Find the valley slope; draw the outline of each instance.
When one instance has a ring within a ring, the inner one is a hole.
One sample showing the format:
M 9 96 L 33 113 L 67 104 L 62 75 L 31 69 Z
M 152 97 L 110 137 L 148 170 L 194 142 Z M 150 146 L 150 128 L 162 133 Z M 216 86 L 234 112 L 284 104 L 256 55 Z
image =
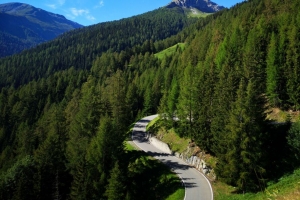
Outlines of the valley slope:
M 51 199 L 54 195 L 58 199 L 138 199 L 142 196 L 146 199 L 158 199 L 160 194 L 157 189 L 172 182 L 167 176 L 153 176 L 146 172 L 151 162 L 138 152 L 134 155 L 124 149 L 124 141 L 129 135 L 127 131 L 132 123 L 144 116 L 159 113 L 165 117 L 161 124 L 168 129 L 173 129 L 179 137 L 187 138 L 199 146 L 201 150 L 216 156 L 218 161 L 214 169 L 219 180 L 235 187 L 235 193 L 253 193 L 261 191 L 287 173 L 291 172 L 300 165 L 299 154 L 300 129 L 299 122 L 292 123 L 288 116 L 285 123 L 277 123 L 266 118 L 270 108 L 278 108 L 295 112 L 300 110 L 299 47 L 300 42 L 299 33 L 300 27 L 299 0 L 291 0 L 283 2 L 275 0 L 250 0 L 200 19 L 188 18 L 181 7 L 163 8 L 137 16 L 113 22 L 103 23 L 69 32 L 52 41 L 15 55 L 0 60 L 0 198 L 5 199 Z M 163 53 L 155 54 L 169 47 L 173 47 Z
M 23 52 L 18 56 L 0 60 L 0 67 L 4 70 L 0 77 L 0 87 L 14 82 L 15 86 L 26 83 L 39 77 L 45 77 L 57 71 L 74 67 L 78 69 L 90 69 L 95 59 L 104 52 L 119 52 L 123 51 L 124 58 L 130 54 L 135 53 L 140 53 L 160 51 L 165 48 L 170 44 L 175 44 L 179 38 L 175 35 L 189 25 L 197 21 L 197 19 L 187 17 L 181 8 L 162 8 L 140 15 L 117 21 L 102 23 L 69 32 L 57 38 L 53 41 L 49 43 L 42 44 L 33 49 Z M 155 42 L 161 40 L 171 37 L 175 36 L 169 39 L 165 44 L 154 45 Z M 20 60 L 28 60 L 20 65 L 16 63 Z M 28 77 L 26 73 L 36 74 Z M 10 62 L 14 62 L 11 66 Z M 11 77 L 7 76 L 7 72 Z

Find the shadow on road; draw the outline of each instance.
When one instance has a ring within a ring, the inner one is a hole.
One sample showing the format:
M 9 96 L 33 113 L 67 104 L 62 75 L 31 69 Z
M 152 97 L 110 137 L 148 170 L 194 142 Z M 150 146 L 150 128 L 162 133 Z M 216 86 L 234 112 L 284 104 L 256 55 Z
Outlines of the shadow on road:
M 186 181 L 187 180 L 191 180 L 195 178 L 182 178 L 182 180 Z
M 165 157 L 171 155 L 166 153 L 161 153 L 149 151 L 146 152 L 153 157 L 159 157 L 164 156 Z
M 158 159 L 163 163 L 170 167 L 170 168 L 174 170 L 176 169 L 187 170 L 192 167 L 189 167 L 191 166 L 180 164 L 180 163 L 169 160 L 168 160 L 167 156 L 168 157 L 172 155 L 165 153 L 160 153 L 148 151 L 146 153 L 150 154 L 149 155 Z
M 135 140 L 136 140 L 141 143 L 144 142 L 148 142 L 148 138 L 146 138 L 145 132 L 141 131 L 134 131 L 133 136 L 132 134 L 132 139 Z
M 196 187 L 196 184 L 191 182 L 185 182 L 184 184 L 186 188 L 191 188 Z
M 152 120 L 139 120 L 136 124 L 136 125 L 143 124 L 147 124 Z
M 191 166 L 179 164 L 178 162 L 174 162 L 169 160 L 161 160 L 162 162 L 168 166 L 173 169 L 187 170 L 192 167 L 189 167 Z
M 143 124 L 137 124 L 133 127 L 136 128 L 144 128 L 146 126 Z

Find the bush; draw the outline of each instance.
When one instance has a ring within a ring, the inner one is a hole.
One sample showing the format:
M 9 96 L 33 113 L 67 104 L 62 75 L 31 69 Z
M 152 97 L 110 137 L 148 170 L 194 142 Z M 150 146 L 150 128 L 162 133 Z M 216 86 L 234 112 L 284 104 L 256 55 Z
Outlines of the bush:
M 288 132 L 287 141 L 292 151 L 295 155 L 296 158 L 299 162 L 300 158 L 300 122 L 296 122 L 292 124 L 290 130 Z

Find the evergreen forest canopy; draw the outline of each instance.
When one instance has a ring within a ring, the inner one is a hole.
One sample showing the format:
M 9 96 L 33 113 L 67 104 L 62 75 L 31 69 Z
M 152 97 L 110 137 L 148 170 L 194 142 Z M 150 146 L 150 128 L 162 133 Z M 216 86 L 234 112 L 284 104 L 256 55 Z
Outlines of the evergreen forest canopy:
M 299 166 L 300 143 L 299 124 L 276 124 L 266 120 L 266 111 L 271 107 L 297 111 L 300 107 L 299 74 L 300 14 L 298 10 L 300 2 L 296 0 L 250 0 L 202 19 L 192 19 L 185 17 L 180 9 L 161 9 L 138 16 L 118 21 L 105 23 L 70 32 L 55 40 L 14 56 L 0 60 L 0 154 L 0 199 L 101 199 L 137 199 L 141 196 L 151 199 L 157 197 L 155 192 L 147 190 L 141 184 L 141 176 L 146 162 L 142 159 L 133 159 L 123 146 L 128 126 L 138 118 L 159 112 L 165 117 L 166 126 L 174 127 L 180 136 L 192 138 L 198 145 L 218 158 L 216 171 L 218 178 L 246 192 L 262 190 L 268 181 L 277 179 L 283 172 L 282 168 L 292 170 Z M 154 54 L 181 41 L 185 43 L 184 49 L 178 47 L 173 54 L 158 59 Z M 180 121 L 172 120 L 175 115 Z
M 64 34 L 56 40 L 40 45 L 35 48 L 5 59 L 0 60 L 1 65 L 0 86 L 6 86 L 11 85 L 18 87 L 31 81 L 46 77 L 56 72 L 74 67 L 81 70 L 86 69 L 90 70 L 94 61 L 104 52 L 116 52 L 121 53 L 123 61 L 129 56 L 136 54 L 163 50 L 167 46 L 175 44 L 178 38 L 170 39 L 166 42 L 157 44 L 154 47 L 154 42 L 176 35 L 180 31 L 189 24 L 193 23 L 196 19 L 186 17 L 183 10 L 179 8 L 173 9 L 160 9 L 137 16 L 117 21 L 103 23 L 75 30 Z

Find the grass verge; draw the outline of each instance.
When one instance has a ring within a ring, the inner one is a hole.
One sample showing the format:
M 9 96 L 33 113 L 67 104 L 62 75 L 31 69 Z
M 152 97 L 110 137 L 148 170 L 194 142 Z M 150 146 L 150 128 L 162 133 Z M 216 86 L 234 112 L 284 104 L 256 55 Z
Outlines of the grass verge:
M 279 179 L 278 182 L 271 185 L 266 188 L 264 192 L 255 193 L 235 194 L 235 188 L 227 185 L 219 181 L 216 182 L 212 184 L 214 190 L 214 194 L 215 200 L 300 200 L 300 169 L 296 169 L 292 174 L 288 175 L 285 176 Z
M 151 131 L 152 128 L 152 131 L 155 127 L 153 126 L 156 126 L 158 121 L 160 120 L 160 117 L 159 116 L 155 118 L 147 124 L 146 129 L 146 131 Z
M 174 129 L 166 130 L 164 128 L 160 128 L 157 133 L 157 138 L 166 143 L 167 143 L 173 152 L 177 152 L 181 153 L 185 151 L 189 144 L 190 139 L 186 138 L 181 138 L 175 133 Z

